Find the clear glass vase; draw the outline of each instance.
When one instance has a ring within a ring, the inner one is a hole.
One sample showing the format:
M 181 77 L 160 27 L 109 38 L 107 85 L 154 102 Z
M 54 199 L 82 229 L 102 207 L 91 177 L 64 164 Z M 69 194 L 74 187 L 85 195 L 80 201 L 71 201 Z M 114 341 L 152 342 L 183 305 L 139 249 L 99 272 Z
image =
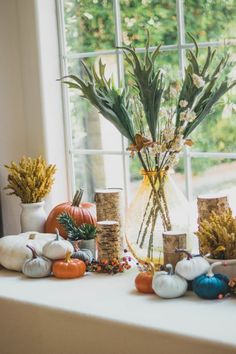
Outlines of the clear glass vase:
M 147 172 L 141 171 L 143 179 L 132 202 L 128 210 L 126 226 L 126 237 L 129 248 L 136 259 L 142 262 L 152 262 L 156 264 L 163 264 L 163 248 L 162 235 L 163 231 L 172 230 L 177 232 L 182 232 L 187 234 L 187 244 L 189 249 L 191 240 L 190 242 L 188 235 L 189 233 L 189 211 L 188 202 L 182 192 L 175 183 L 170 173 L 169 174 L 152 171 Z

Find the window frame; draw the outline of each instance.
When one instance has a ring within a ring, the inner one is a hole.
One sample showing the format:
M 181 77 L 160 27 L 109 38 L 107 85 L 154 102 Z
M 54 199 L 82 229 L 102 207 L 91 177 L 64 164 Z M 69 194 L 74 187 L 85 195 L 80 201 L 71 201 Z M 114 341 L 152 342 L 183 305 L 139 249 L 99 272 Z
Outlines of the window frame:
M 128 205 L 129 195 L 129 184 L 130 180 L 128 164 L 128 157 L 129 153 L 126 151 L 127 141 L 122 135 L 122 146 L 121 150 L 89 149 L 73 149 L 71 124 L 69 106 L 68 88 L 64 84 L 62 90 L 63 108 L 66 142 L 66 149 L 68 165 L 68 174 L 71 186 L 69 192 L 71 197 L 75 189 L 75 179 L 73 159 L 74 153 L 81 155 L 118 155 L 122 157 L 123 171 L 124 189 L 126 205 Z M 55 0 L 56 2 L 58 25 L 59 51 L 60 53 L 61 73 L 62 77 L 68 75 L 67 66 L 68 59 L 81 59 L 95 57 L 101 55 L 116 55 L 117 59 L 118 81 L 119 86 L 124 80 L 124 63 L 122 51 L 118 49 L 102 50 L 89 52 L 71 53 L 66 53 L 66 44 L 64 14 L 64 0 Z M 181 78 L 184 78 L 184 70 L 186 62 L 185 57 L 186 49 L 194 48 L 194 45 L 186 42 L 185 33 L 184 0 L 176 0 L 176 16 L 178 36 L 177 37 L 177 44 L 169 45 L 163 45 L 160 50 L 164 52 L 174 51 L 178 53 L 179 65 L 179 73 Z M 193 151 L 187 146 L 185 146 L 182 155 L 184 163 L 185 188 L 187 199 L 193 201 L 192 170 L 192 158 L 214 158 L 218 159 L 227 158 L 236 160 L 236 153 L 212 152 L 201 152 Z M 115 45 L 118 47 L 122 45 L 122 30 L 120 8 L 120 0 L 113 0 L 113 6 L 115 25 Z M 235 41 L 227 40 L 222 41 L 198 42 L 199 48 L 227 46 L 231 45 L 235 47 Z M 137 53 L 142 53 L 146 50 L 143 48 L 137 48 Z M 150 47 L 150 51 L 154 51 L 155 47 Z

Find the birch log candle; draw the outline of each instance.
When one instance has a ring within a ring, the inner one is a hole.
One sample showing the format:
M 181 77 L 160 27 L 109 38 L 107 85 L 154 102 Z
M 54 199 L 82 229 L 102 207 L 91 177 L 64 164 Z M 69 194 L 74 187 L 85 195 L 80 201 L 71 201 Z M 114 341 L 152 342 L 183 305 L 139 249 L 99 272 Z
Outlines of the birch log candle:
M 212 211 L 213 211 L 218 214 L 220 214 L 224 212 L 229 209 L 229 205 L 227 196 L 225 195 L 202 195 L 197 198 L 198 218 L 198 224 L 203 220 L 208 218 Z
M 111 221 L 105 220 L 107 221 L 98 221 L 97 224 L 97 243 L 98 257 L 98 261 L 104 260 L 113 261 L 111 260 L 116 259 L 120 258 L 120 229 L 119 225 L 117 221 Z
M 124 216 L 123 209 L 124 211 L 123 200 L 123 189 L 107 189 L 99 189 L 95 191 L 95 198 L 97 214 L 97 221 L 112 220 L 118 222 L 119 226 L 120 234 L 119 236 L 121 249 L 123 249 L 124 221 Z
M 178 233 L 174 231 L 168 231 L 163 233 L 163 245 L 164 263 L 165 265 L 169 263 L 174 267 L 175 267 L 176 263 L 182 259 L 183 257 L 184 259 L 184 254 L 176 253 L 175 252 L 175 248 L 182 249 L 186 249 L 186 241 L 187 237 L 185 233 Z

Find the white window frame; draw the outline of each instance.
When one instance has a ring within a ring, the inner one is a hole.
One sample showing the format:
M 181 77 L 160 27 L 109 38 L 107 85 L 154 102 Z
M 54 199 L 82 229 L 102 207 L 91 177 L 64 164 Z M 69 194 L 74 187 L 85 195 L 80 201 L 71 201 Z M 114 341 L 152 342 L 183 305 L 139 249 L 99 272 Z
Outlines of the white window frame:
M 74 149 L 72 144 L 71 125 L 69 110 L 68 88 L 64 85 L 62 89 L 63 93 L 64 116 L 66 139 L 66 146 L 68 165 L 68 173 L 71 184 L 70 196 L 75 191 L 75 185 L 73 158 L 74 153 L 82 155 L 118 155 L 122 157 L 123 165 L 124 192 L 127 206 L 129 191 L 129 181 L 128 154 L 126 150 L 127 144 L 126 138 L 122 137 L 122 149 L 113 151 L 101 149 Z M 101 55 L 117 55 L 118 83 L 124 82 L 124 67 L 123 54 L 121 50 L 117 49 L 93 51 L 94 52 L 70 53 L 66 53 L 66 45 L 64 15 L 64 9 L 63 0 L 55 0 L 57 8 L 58 27 L 59 39 L 61 70 L 62 77 L 67 75 L 67 60 L 72 59 L 81 59 L 95 57 Z M 177 28 L 178 33 L 177 44 L 173 45 L 163 45 L 160 50 L 164 52 L 174 51 L 178 52 L 180 78 L 184 78 L 185 56 L 186 49 L 194 47 L 192 43 L 186 43 L 185 36 L 184 1 L 185 0 L 176 0 Z M 191 151 L 190 147 L 185 147 L 183 154 L 186 191 L 187 198 L 191 201 L 193 198 L 192 175 L 192 170 L 191 166 L 192 158 L 211 158 L 220 159 L 227 158 L 236 160 L 236 153 L 210 152 L 203 152 Z M 112 0 L 113 4 L 115 24 L 115 43 L 118 47 L 122 45 L 122 31 L 120 11 L 120 0 Z M 215 47 L 235 45 L 235 41 L 226 40 L 222 41 L 198 42 L 199 48 Z M 141 53 L 145 51 L 143 47 L 136 50 Z M 151 47 L 149 51 L 153 51 L 156 47 Z

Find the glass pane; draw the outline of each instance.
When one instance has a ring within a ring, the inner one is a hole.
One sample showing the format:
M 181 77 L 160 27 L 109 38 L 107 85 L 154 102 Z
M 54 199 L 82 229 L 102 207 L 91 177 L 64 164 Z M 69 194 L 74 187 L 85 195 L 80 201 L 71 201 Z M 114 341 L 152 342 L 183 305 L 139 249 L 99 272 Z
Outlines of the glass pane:
M 72 52 L 87 52 L 99 50 L 110 49 L 115 46 L 115 32 L 113 10 L 113 2 L 109 0 L 64 0 L 64 9 L 65 23 L 66 39 L 67 51 Z
M 140 1 L 134 0 L 120 0 L 121 10 L 122 24 L 123 40 L 124 44 L 128 45 L 132 42 L 137 47 L 144 47 L 147 34 L 147 28 L 150 32 L 151 38 L 151 45 L 157 45 L 158 43 L 169 44 L 175 44 L 177 40 L 176 6 L 175 1 L 163 0 L 144 0 Z
M 84 188 L 85 192 L 84 200 L 93 201 L 94 199 L 94 192 L 96 188 L 124 188 L 123 165 L 122 156 L 116 155 L 81 155 L 75 152 L 73 159 L 75 175 L 75 186 L 77 189 L 80 187 Z
M 122 141 L 120 133 L 116 129 L 110 122 L 103 118 L 96 108 L 95 108 L 85 99 L 78 96 L 78 91 L 70 89 L 69 91 L 70 99 L 70 114 L 71 118 L 73 147 L 76 149 L 92 149 L 115 150 L 121 151 L 122 147 Z M 100 59 L 107 65 L 106 68 L 107 78 L 109 78 L 112 74 L 117 85 L 117 61 L 115 55 L 106 55 L 93 58 L 88 58 L 84 60 L 89 67 L 94 64 L 97 68 Z M 81 77 L 85 77 L 84 69 L 83 71 L 79 60 L 70 60 L 69 65 L 68 72 L 78 75 Z
M 236 161 L 231 159 L 196 158 L 192 158 L 193 185 L 193 189 L 194 197 L 200 194 L 218 193 L 225 192 L 232 198 L 236 201 Z M 235 208 L 236 206 L 236 202 L 234 202 Z
M 191 33 L 195 36 L 198 41 L 217 41 L 227 39 L 236 39 L 236 4 L 235 0 L 198 0 L 197 2 L 194 0 L 185 0 L 185 19 L 186 31 Z M 188 42 L 190 40 L 186 38 Z
M 192 146 L 192 150 L 206 152 L 236 152 L 236 141 L 235 137 L 236 127 L 236 89 L 235 87 L 222 97 L 214 107 L 212 111 L 191 135 L 194 145 Z M 236 61 L 236 47 L 217 47 L 216 62 L 217 64 L 224 55 L 228 54 L 230 58 L 229 60 L 234 66 Z M 228 74 L 230 82 L 231 80 L 236 78 L 236 68 L 231 67 Z M 207 53 L 205 49 L 200 49 L 200 63 L 203 64 Z M 220 80 L 224 79 L 223 77 L 219 77 Z

